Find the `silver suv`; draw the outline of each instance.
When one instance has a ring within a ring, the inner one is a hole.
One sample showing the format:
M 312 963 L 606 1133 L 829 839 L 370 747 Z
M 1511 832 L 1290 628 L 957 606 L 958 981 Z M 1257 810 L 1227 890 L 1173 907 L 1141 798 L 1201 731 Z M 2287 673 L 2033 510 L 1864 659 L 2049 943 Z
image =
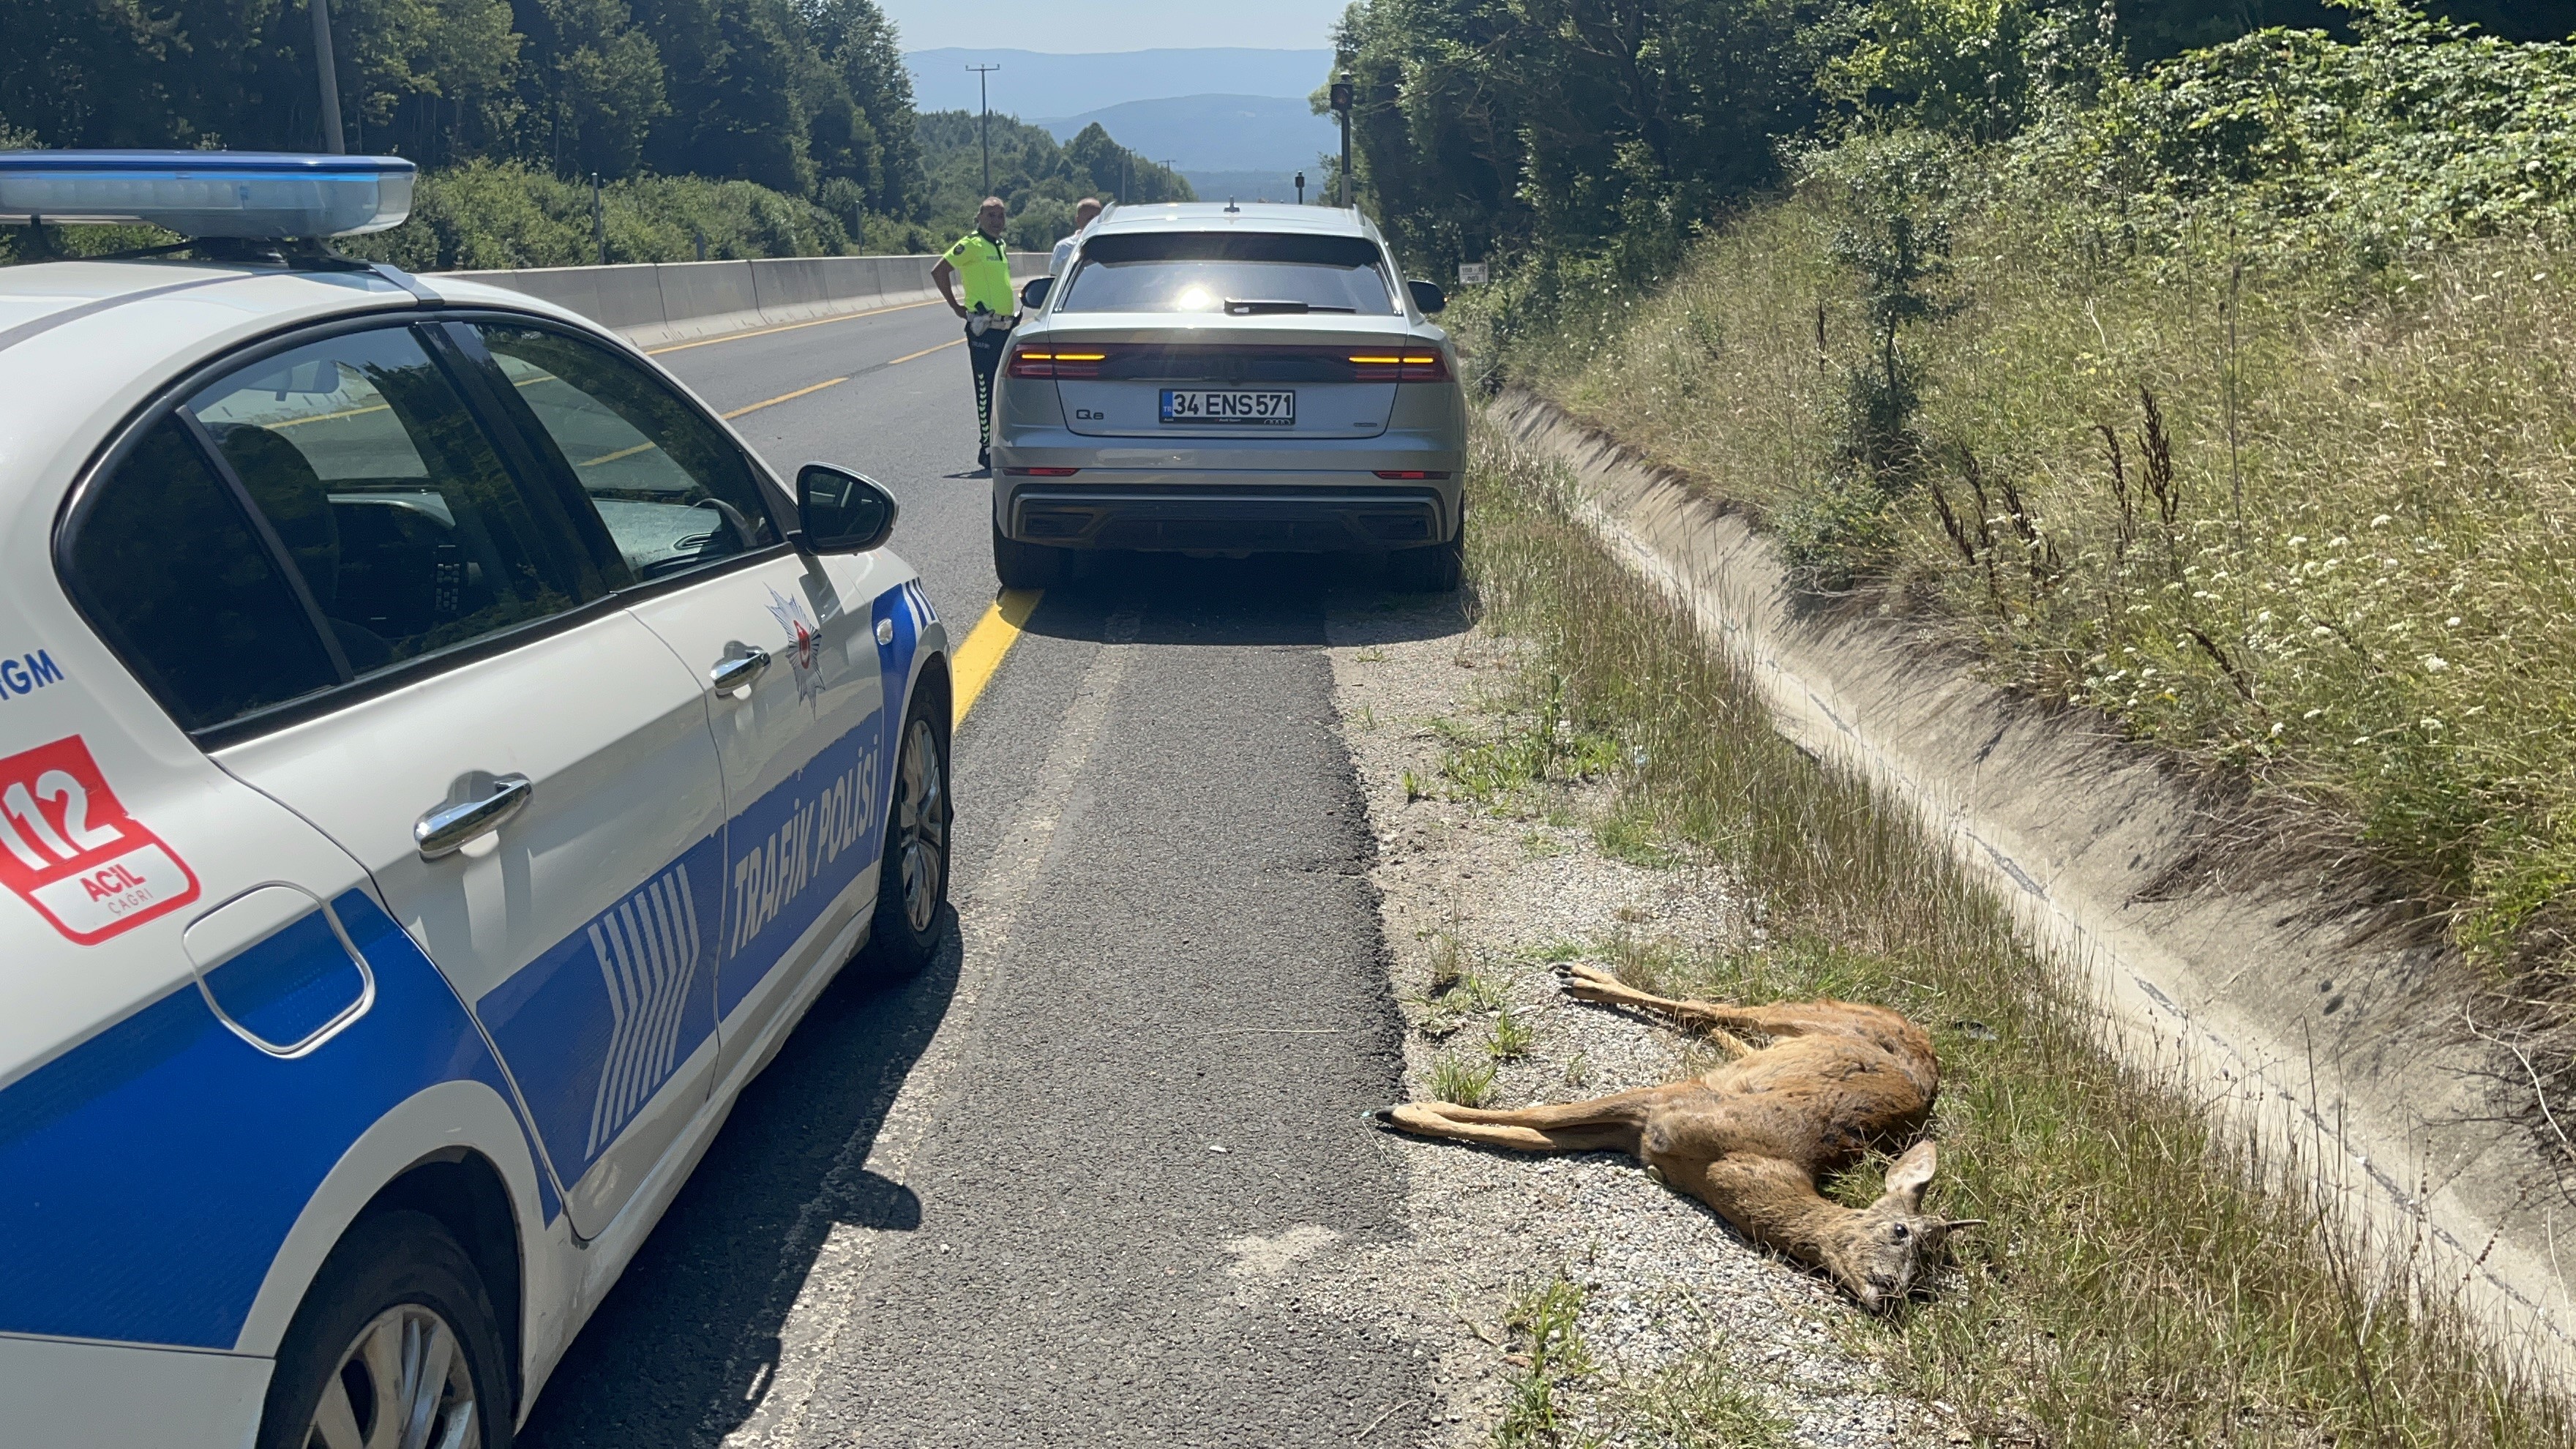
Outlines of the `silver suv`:
M 1006 588 L 1052 583 L 1071 550 L 1143 550 L 1238 557 L 1255 551 L 1386 553 L 1398 587 L 1448 591 L 1459 581 L 1466 410 L 1448 335 L 1426 319 L 1445 304 L 1437 285 L 1402 278 L 1378 231 L 1357 211 L 1271 204 L 1200 203 L 1114 208 L 1087 230 L 1065 276 L 1030 283 L 995 405 L 993 551 Z

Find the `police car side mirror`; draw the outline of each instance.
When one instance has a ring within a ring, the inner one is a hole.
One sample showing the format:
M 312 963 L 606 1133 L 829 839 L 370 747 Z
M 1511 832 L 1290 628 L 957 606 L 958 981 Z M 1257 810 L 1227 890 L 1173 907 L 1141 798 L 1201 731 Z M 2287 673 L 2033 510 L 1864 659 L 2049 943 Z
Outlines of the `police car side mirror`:
M 1416 309 L 1426 315 L 1439 313 L 1445 309 L 1445 293 L 1439 285 L 1430 281 L 1414 279 L 1407 282 L 1408 291 Z
M 827 464 L 809 463 L 798 471 L 797 482 L 798 548 L 813 553 L 862 552 L 882 547 L 893 531 L 900 510 L 894 497 L 880 485 L 863 476 Z
M 1019 295 L 1023 308 L 1032 311 L 1041 309 L 1052 290 L 1053 277 L 1040 277 L 1025 283 Z

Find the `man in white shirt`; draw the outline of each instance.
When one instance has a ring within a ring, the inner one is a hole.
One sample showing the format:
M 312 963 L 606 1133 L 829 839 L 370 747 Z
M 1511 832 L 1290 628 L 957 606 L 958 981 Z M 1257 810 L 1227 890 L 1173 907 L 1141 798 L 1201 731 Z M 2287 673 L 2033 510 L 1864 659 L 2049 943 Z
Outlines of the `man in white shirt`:
M 1048 275 L 1061 278 L 1069 268 L 1082 233 L 1103 211 L 1103 204 L 1096 198 L 1086 197 L 1077 202 L 1074 213 L 1075 232 L 1054 244 Z

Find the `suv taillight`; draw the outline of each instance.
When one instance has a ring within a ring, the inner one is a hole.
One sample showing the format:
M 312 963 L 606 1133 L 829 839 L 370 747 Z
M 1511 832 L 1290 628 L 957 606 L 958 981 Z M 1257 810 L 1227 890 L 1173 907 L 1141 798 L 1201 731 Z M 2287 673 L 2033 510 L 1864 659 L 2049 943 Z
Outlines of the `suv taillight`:
M 1424 382 L 1447 381 L 1449 376 L 1443 355 L 1436 351 L 1391 350 L 1382 352 L 1348 354 L 1357 381 L 1383 381 L 1394 380 Z
M 1095 350 L 1067 350 L 1023 347 L 1014 350 L 1007 362 L 1007 375 L 1014 378 L 1040 379 L 1059 378 L 1093 378 L 1099 375 L 1101 363 L 1108 354 Z

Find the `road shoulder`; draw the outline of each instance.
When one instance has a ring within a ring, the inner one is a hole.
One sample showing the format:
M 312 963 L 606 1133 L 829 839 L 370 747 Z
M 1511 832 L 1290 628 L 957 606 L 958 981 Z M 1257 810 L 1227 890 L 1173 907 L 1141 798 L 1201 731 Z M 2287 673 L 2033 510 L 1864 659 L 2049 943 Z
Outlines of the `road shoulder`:
M 1490 1070 L 1492 1106 L 1572 1100 L 1673 1079 L 1707 1064 L 1690 1043 L 1668 1032 L 1563 998 L 1550 966 L 1566 958 L 1606 962 L 1621 952 L 1721 950 L 1759 937 L 1729 872 L 1622 844 L 1604 783 L 1581 779 L 1584 741 L 1558 739 L 1556 779 L 1526 779 L 1536 693 L 1521 666 L 1531 651 L 1468 625 L 1456 603 L 1370 597 L 1350 591 L 1329 614 L 1335 705 L 1378 847 L 1372 869 L 1393 989 L 1406 1020 L 1405 1095 L 1424 1098 Z M 1386 1276 L 1425 1308 L 1435 1366 L 1412 1443 L 1466 1446 L 1551 1430 L 1561 1442 L 1704 1442 L 1684 1425 L 1728 1424 L 1732 1443 L 1853 1445 L 1931 1442 L 1920 1409 L 1889 1392 L 1878 1369 L 1849 1341 L 1852 1310 L 1819 1279 L 1748 1246 L 1699 1204 L 1650 1182 L 1634 1160 L 1612 1154 L 1524 1157 L 1401 1138 L 1409 1235 Z

